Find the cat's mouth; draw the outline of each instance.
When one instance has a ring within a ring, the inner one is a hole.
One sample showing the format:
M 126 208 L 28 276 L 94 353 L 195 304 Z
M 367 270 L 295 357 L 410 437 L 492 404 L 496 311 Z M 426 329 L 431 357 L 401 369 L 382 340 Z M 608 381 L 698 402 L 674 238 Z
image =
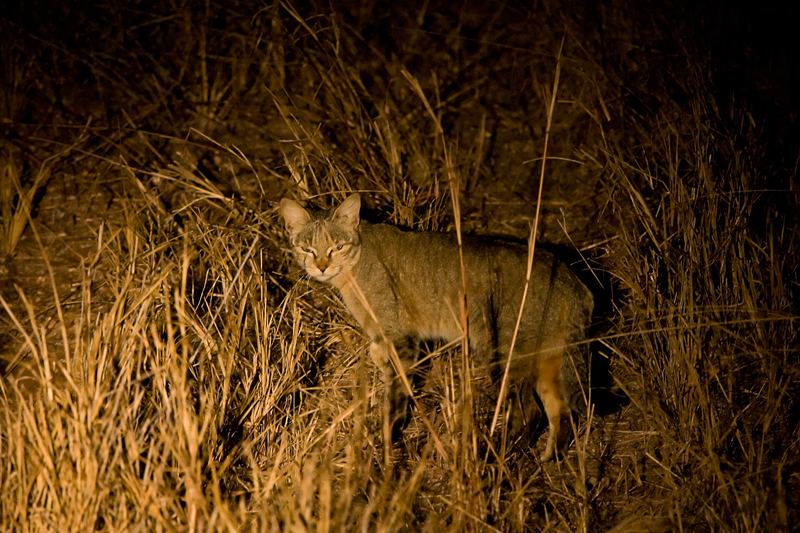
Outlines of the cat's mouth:
M 326 282 L 337 276 L 340 272 L 342 268 L 336 267 L 331 267 L 323 271 L 316 269 L 313 271 L 309 271 L 309 274 L 315 279 L 322 282 Z

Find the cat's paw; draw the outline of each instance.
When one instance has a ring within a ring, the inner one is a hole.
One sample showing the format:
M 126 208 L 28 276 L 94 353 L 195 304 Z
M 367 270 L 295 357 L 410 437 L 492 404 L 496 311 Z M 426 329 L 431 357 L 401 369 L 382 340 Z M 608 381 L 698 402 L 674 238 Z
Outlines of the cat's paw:
M 562 453 L 556 449 L 555 445 L 548 442 L 544 452 L 539 456 L 540 461 L 543 462 L 556 461 L 562 457 Z

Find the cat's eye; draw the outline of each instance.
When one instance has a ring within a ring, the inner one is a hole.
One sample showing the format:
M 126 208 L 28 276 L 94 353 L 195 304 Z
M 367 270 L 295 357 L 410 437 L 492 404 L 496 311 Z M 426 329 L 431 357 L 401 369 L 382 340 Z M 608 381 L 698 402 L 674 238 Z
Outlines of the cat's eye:
M 330 257 L 334 251 L 339 252 L 340 252 L 344 249 L 347 244 L 343 243 L 344 244 L 335 245 L 337 246 L 328 249 L 328 257 Z
M 301 247 L 301 249 L 304 253 L 316 256 L 316 254 L 314 250 L 309 248 L 303 247 Z

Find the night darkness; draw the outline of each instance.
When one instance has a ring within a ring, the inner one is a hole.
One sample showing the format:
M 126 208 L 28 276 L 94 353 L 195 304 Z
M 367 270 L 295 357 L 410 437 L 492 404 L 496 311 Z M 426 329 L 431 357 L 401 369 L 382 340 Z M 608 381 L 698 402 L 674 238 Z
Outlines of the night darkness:
M 800 142 L 797 20 L 788 2 L 651 2 L 639 0 L 496 2 L 389 2 L 35 1 L 0 6 L 0 531 L 584 531 L 588 532 L 791 531 L 800 518 L 800 234 L 798 220 Z M 368 342 L 333 290 L 309 279 L 294 264 L 277 206 L 284 196 L 320 209 L 336 205 L 355 190 L 363 197 L 362 217 L 408 229 L 488 235 L 523 241 L 531 235 L 570 265 L 595 294 L 587 412 L 574 413 L 575 437 L 561 461 L 538 461 L 548 433 L 545 415 L 525 443 L 489 429 L 497 398 L 497 374 L 469 359 L 461 346 L 424 345 L 426 359 L 412 372 L 415 402 L 401 436 L 385 439 L 383 381 L 365 351 Z

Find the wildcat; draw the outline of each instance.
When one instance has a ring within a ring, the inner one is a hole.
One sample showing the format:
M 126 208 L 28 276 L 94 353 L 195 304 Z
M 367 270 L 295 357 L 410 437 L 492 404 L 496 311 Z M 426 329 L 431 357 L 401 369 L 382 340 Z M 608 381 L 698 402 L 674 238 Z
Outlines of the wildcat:
M 387 224 L 372 224 L 360 219 L 360 197 L 356 192 L 335 209 L 311 213 L 292 200 L 283 198 L 280 207 L 296 260 L 312 278 L 338 288 L 346 306 L 370 340 L 370 355 L 383 371 L 388 385 L 395 387 L 388 343 L 393 343 L 405 370 L 416 361 L 420 341 L 433 340 L 453 341 L 463 337 L 459 308 L 459 295 L 464 289 L 456 234 L 404 231 Z M 583 384 L 588 371 L 588 344 L 583 340 L 593 312 L 593 295 L 575 274 L 547 251 L 536 248 L 527 296 L 509 371 L 509 395 L 514 395 L 521 408 L 513 408 L 509 419 L 511 436 L 534 432 L 538 423 L 537 394 L 549 421 L 549 433 L 542 461 L 553 459 L 566 447 L 571 432 L 570 409 L 579 412 L 585 409 Z M 490 365 L 496 383 L 503 376 L 525 284 L 528 251 L 525 244 L 486 237 L 464 236 L 462 244 L 467 283 L 469 348 L 476 363 Z

